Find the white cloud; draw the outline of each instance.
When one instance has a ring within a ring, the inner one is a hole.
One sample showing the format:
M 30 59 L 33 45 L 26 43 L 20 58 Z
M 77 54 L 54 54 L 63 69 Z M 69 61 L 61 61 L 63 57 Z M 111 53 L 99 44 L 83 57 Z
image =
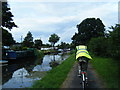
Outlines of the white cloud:
M 11 31 L 15 40 L 20 41 L 20 37 L 22 36 L 25 37 L 28 31 L 31 31 L 33 34 L 34 38 L 39 38 L 40 36 L 44 43 L 48 42 L 48 37 L 53 33 L 60 35 L 62 41 L 70 42 L 70 40 L 72 36 L 77 31 L 75 27 L 76 27 L 77 24 L 81 23 L 81 21 L 87 18 L 95 17 L 96 18 L 100 18 L 103 22 L 104 24 L 108 26 L 113 24 L 116 23 L 117 23 L 117 10 L 118 6 L 116 2 L 112 3 L 111 2 L 107 3 L 108 2 L 102 3 L 104 2 L 98 3 L 93 2 L 81 3 L 40 3 L 26 3 L 12 2 L 14 3 L 10 3 L 10 7 L 11 7 L 14 18 L 15 23 L 19 26 L 19 28 L 15 28 Z M 20 6 L 17 5 L 21 4 L 20 5 Z
M 58 1 L 54 0 L 15 0 L 17 1 L 13 0 L 9 0 L 9 1 L 14 2 L 115 2 L 120 0 L 56 0 Z M 3 1 L 4 1 L 5 0 L 3 0 Z
M 73 27 L 69 28 L 65 28 L 64 32 L 65 31 L 66 32 L 58 34 L 60 37 L 60 42 L 70 42 L 72 37 L 73 36 L 76 31 L 77 33 L 77 28 L 76 27 Z

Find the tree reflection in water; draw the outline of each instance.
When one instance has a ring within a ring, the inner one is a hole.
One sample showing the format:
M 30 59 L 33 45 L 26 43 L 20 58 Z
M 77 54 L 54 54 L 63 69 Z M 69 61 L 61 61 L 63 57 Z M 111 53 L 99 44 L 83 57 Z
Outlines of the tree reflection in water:
M 50 66 L 51 59 L 53 58 L 53 55 L 45 55 L 43 58 L 43 59 L 41 62 L 38 58 L 37 60 L 39 61 L 37 61 L 33 59 L 27 61 L 29 62 L 24 63 L 26 62 L 21 62 L 7 65 L 6 67 L 3 67 L 3 88 L 21 88 L 28 87 L 33 86 L 31 85 L 35 82 L 33 81 L 40 80 L 46 73 L 46 71 L 48 71 L 52 69 Z M 60 63 L 67 58 L 68 58 L 68 55 L 65 55 L 61 57 L 61 55 L 54 55 L 55 61 L 58 61 Z

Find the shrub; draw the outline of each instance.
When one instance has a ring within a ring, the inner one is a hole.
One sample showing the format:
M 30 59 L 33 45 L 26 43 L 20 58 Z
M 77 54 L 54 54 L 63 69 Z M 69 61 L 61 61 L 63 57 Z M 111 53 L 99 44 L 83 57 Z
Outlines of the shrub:
M 120 39 L 119 41 L 120 35 L 120 25 L 116 25 L 116 26 L 113 30 L 113 32 L 111 32 L 109 41 L 110 43 L 109 49 L 110 48 L 109 52 L 113 58 L 120 58 Z
M 97 38 L 92 38 L 89 43 L 88 47 L 91 52 L 96 55 L 101 56 L 107 56 L 108 43 L 108 39 L 103 37 L 99 37 Z

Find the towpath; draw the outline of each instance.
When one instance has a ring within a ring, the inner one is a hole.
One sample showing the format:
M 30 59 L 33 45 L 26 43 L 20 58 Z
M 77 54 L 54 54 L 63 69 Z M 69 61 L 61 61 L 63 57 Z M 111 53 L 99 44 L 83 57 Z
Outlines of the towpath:
M 75 63 L 68 75 L 66 79 L 62 85 L 61 88 L 82 88 L 80 82 L 80 78 L 76 75 L 78 74 L 77 69 L 77 64 L 75 61 Z M 88 87 L 86 88 L 97 88 L 95 89 L 100 88 L 105 88 L 105 83 L 103 83 L 99 76 L 97 74 L 91 64 L 89 62 L 88 69 Z

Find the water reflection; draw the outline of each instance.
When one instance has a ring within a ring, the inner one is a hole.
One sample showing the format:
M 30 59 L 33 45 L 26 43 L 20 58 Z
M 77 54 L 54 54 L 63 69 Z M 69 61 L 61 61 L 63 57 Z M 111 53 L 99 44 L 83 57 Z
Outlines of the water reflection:
M 31 85 L 35 82 L 33 81 L 40 80 L 46 73 L 46 71 L 48 71 L 52 69 L 53 68 L 51 68 L 49 63 L 53 60 L 53 55 L 45 55 L 43 59 L 42 64 L 38 63 L 40 64 L 38 64 L 37 65 L 35 60 L 31 60 L 33 61 L 26 63 L 28 64 L 24 63 L 26 65 L 23 65 L 23 63 L 19 64 L 11 64 L 11 67 L 10 65 L 6 66 L 9 67 L 5 69 L 5 68 L 3 69 L 6 70 L 7 73 L 8 72 L 11 74 L 8 74 L 7 78 L 8 78 L 6 83 L 3 84 L 3 88 L 21 88 L 28 87 L 33 86 Z M 55 55 L 55 60 L 59 62 L 60 63 L 67 58 L 68 58 L 68 55 L 64 55 L 58 54 L 60 55 Z M 4 72 L 3 76 L 5 76 L 6 73 L 5 72 L 4 70 Z M 11 71 L 12 73 L 10 73 Z
M 9 80 L 11 78 L 12 78 L 13 73 L 18 70 L 24 67 L 29 73 L 34 67 L 35 60 L 31 60 L 30 57 L 28 61 L 26 58 L 26 61 L 25 59 L 23 63 L 22 61 L 20 62 L 16 62 L 10 63 L 9 62 L 7 66 L 3 66 L 2 69 L 2 82 L 3 84 Z
M 50 67 L 50 62 L 55 60 L 56 61 L 60 64 L 62 63 L 62 61 L 66 59 L 67 57 L 68 59 L 68 55 L 63 55 L 60 54 L 56 55 L 45 55 L 45 57 L 43 59 L 43 63 L 40 65 L 35 66 L 33 70 L 34 71 L 48 71 L 52 69 L 52 67 Z
M 30 87 L 33 83 L 35 80 L 40 80 L 40 78 L 34 78 L 36 79 L 26 77 L 30 75 L 29 74 L 28 72 L 25 68 L 21 68 L 23 69 L 20 69 L 14 72 L 11 79 L 9 81 L 3 85 L 3 88 L 19 88 Z

